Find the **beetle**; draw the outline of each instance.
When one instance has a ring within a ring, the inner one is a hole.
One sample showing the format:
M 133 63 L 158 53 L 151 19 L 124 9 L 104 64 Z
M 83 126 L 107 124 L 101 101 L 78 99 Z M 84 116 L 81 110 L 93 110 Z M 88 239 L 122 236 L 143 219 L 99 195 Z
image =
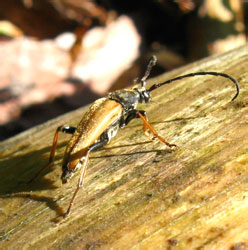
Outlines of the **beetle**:
M 123 128 L 132 120 L 136 118 L 142 119 L 143 123 L 143 130 L 146 136 L 149 129 L 153 136 L 169 147 L 176 147 L 176 145 L 168 142 L 162 137 L 157 134 L 153 127 L 149 123 L 146 111 L 136 109 L 139 103 L 148 103 L 152 101 L 151 92 L 156 89 L 162 86 L 184 78 L 205 75 L 220 76 L 230 80 L 236 85 L 236 93 L 232 99 L 232 101 L 236 99 L 239 94 L 239 82 L 228 74 L 216 72 L 199 72 L 191 73 L 170 79 L 164 82 L 152 85 L 148 90 L 146 87 L 146 81 L 150 74 L 151 70 L 155 65 L 157 60 L 154 55 L 149 62 L 145 73 L 140 82 L 141 87 L 135 87 L 131 89 L 126 89 L 110 92 L 107 97 L 100 98 L 94 102 L 83 116 L 77 127 L 67 126 L 68 125 L 59 126 L 56 131 L 54 136 L 48 164 L 43 167 L 31 180 L 32 181 L 38 177 L 42 171 L 52 165 L 54 160 L 55 151 L 58 139 L 58 133 L 62 132 L 73 135 L 72 136 L 66 147 L 63 159 L 62 168 L 62 174 L 61 178 L 63 184 L 67 182 L 73 176 L 76 171 L 80 169 L 80 174 L 76 190 L 75 190 L 64 217 L 70 214 L 71 208 L 76 196 L 82 185 L 89 159 L 90 152 L 103 147 L 116 135 L 119 128 Z

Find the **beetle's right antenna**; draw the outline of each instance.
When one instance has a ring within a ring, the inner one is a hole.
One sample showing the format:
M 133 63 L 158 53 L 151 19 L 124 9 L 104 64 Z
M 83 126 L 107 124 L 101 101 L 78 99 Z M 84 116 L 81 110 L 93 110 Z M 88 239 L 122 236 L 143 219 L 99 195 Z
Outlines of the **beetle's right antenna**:
M 156 64 L 157 60 L 157 57 L 154 55 L 153 55 L 150 60 L 147 66 L 147 68 L 145 74 L 141 79 L 141 87 L 145 87 L 146 83 L 146 80 L 149 76 L 152 69 Z

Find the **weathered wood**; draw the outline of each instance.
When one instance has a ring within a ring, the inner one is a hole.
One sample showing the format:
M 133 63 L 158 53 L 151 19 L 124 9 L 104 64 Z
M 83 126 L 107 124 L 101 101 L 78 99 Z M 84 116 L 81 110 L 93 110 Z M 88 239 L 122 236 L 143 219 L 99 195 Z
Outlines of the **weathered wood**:
M 167 248 L 186 249 L 198 248 L 211 249 L 215 248 L 228 249 L 248 244 L 248 129 L 247 124 L 248 108 L 241 105 L 248 101 L 247 90 L 248 46 L 229 53 L 205 59 L 156 78 L 151 82 L 160 82 L 169 78 L 186 73 L 207 70 L 225 72 L 235 77 L 240 81 L 241 89 L 240 97 L 233 102 L 229 102 L 236 91 L 232 83 L 222 77 L 196 77 L 183 80 L 154 91 L 154 103 L 142 107 L 148 112 L 151 123 L 157 131 L 171 143 L 176 143 L 179 148 L 175 150 L 169 149 L 157 140 L 151 141 L 143 134 L 141 121 L 137 119 L 125 128 L 119 131 L 118 135 L 103 149 L 90 155 L 90 160 L 83 188 L 78 195 L 70 216 L 63 221 L 62 215 L 66 210 L 77 183 L 77 176 L 63 186 L 60 181 L 62 154 L 69 136 L 60 134 L 55 165 L 33 184 L 25 184 L 47 161 L 54 131 L 58 125 L 66 124 L 75 125 L 79 120 L 87 107 L 80 109 L 25 132 L 0 144 L 1 151 L 0 170 L 1 181 L 0 186 L 0 215 L 1 249 L 76 249 L 111 249 L 163 249 Z

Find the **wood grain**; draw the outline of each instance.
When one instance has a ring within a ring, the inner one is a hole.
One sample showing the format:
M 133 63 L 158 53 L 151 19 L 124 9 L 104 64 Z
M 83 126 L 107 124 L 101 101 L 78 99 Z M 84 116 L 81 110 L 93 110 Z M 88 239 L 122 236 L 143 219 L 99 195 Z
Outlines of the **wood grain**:
M 26 183 L 39 169 L 47 163 L 53 135 L 57 126 L 65 124 L 76 125 L 87 107 L 72 112 L 29 130 L 0 144 L 1 151 L 0 168 L 1 181 L 0 186 L 0 241 L 0 249 L 158 249 L 237 249 L 248 245 L 248 128 L 247 124 L 248 106 L 243 106 L 248 100 L 247 91 L 248 46 L 228 53 L 211 57 L 163 75 L 151 80 L 149 84 L 162 81 L 182 74 L 204 70 L 228 73 L 239 80 L 241 87 L 241 93 L 237 100 L 229 102 L 236 91 L 232 83 L 221 77 L 196 77 L 179 81 L 167 86 L 162 87 L 152 93 L 154 103 L 140 106 L 147 111 L 151 123 L 158 133 L 171 143 L 176 143 L 179 149 L 170 149 L 157 140 L 152 141 L 143 134 L 141 121 L 137 119 L 120 131 L 116 137 L 103 149 L 91 154 L 83 189 L 78 194 L 70 216 L 64 220 L 62 215 L 66 210 L 77 183 L 77 175 L 69 183 L 62 185 L 60 180 L 62 155 L 69 136 L 60 134 L 55 164 L 38 180 L 30 185 Z

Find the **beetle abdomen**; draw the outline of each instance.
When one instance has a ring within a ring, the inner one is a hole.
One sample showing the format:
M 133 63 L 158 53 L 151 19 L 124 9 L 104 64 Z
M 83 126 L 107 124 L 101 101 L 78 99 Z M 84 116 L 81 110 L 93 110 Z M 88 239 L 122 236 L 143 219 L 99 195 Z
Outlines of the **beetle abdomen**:
M 123 112 L 123 109 L 121 104 L 113 100 L 110 100 L 106 98 L 102 98 L 95 101 L 84 115 L 77 128 L 75 132 L 72 136 L 67 146 L 64 157 L 64 163 L 69 161 L 70 157 L 76 158 L 72 156 L 78 153 L 78 151 L 83 151 L 93 144 L 98 140 L 102 133 L 107 130 L 110 126 L 119 120 Z

